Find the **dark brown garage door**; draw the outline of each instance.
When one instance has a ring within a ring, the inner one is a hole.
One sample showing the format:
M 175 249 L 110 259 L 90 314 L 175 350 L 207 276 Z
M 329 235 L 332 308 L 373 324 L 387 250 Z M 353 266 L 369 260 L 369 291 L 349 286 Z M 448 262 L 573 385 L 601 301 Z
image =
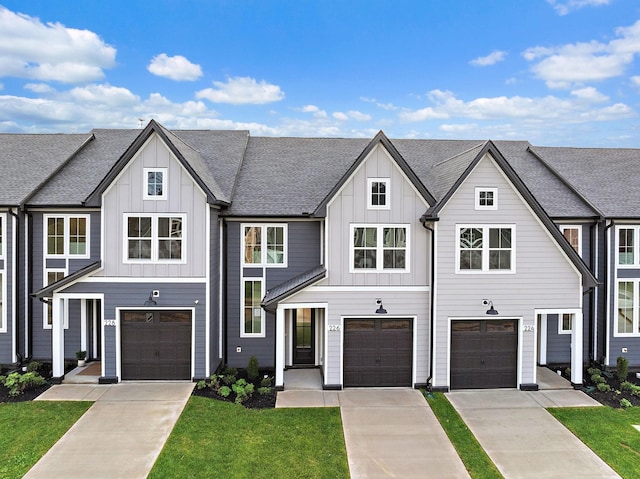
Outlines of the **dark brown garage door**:
M 462 321 L 452 321 L 451 330 L 451 389 L 482 388 L 512 388 L 517 386 L 517 320 L 466 320 Z
M 191 379 L 191 311 L 126 311 L 121 313 L 121 350 L 122 380 L 128 380 Z
M 412 386 L 412 363 L 413 335 L 412 320 L 399 318 L 371 319 L 345 319 L 344 324 L 344 387 L 353 387 Z

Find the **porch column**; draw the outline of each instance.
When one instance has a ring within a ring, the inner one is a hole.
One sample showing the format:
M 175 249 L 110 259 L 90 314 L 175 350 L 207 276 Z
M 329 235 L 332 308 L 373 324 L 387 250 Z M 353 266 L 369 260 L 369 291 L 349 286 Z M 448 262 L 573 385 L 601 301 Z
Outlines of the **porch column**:
M 285 310 L 278 305 L 276 312 L 275 345 L 275 384 L 276 388 L 282 388 L 284 385 L 285 347 Z
M 87 299 L 81 299 L 80 310 L 80 340 L 81 338 L 80 346 L 80 350 L 87 352 L 87 359 L 91 354 L 87 347 Z
M 539 335 L 539 365 L 546 365 L 547 363 L 547 314 L 540 314 L 536 316 L 540 317 L 539 329 L 538 333 Z
M 52 370 L 53 378 L 62 378 L 64 375 L 64 332 L 64 299 L 57 297 L 55 294 L 52 300 Z
M 582 311 L 578 309 L 573 315 L 571 341 L 571 383 L 574 385 L 582 385 L 583 379 L 583 320 Z

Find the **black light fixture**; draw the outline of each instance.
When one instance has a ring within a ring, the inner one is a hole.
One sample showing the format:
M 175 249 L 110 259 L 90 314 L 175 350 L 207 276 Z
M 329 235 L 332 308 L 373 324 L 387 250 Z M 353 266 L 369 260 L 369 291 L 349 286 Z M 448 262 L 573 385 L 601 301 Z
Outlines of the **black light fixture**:
M 379 305 L 376 311 L 374 312 L 377 314 L 387 314 L 387 313 L 386 309 L 384 309 L 381 298 L 377 298 L 376 303 Z
M 153 298 L 153 292 L 154 291 L 150 292 L 147 300 L 145 301 L 144 306 L 156 306 L 157 304 L 157 303 Z
M 487 299 L 483 300 L 483 304 L 484 306 L 489 305 L 490 307 L 486 312 L 487 315 L 497 315 L 499 314 L 497 310 L 495 309 L 491 300 L 485 300 Z

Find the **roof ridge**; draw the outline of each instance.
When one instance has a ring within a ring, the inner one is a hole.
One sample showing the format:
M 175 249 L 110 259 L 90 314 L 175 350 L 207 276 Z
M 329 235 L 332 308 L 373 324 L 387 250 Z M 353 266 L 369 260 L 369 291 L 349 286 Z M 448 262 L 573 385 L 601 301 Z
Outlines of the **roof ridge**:
M 457 154 L 445 159 L 440 162 L 433 165 L 435 167 L 439 166 L 445 163 L 461 156 L 469 153 L 475 149 L 482 148 L 491 140 L 488 140 L 484 141 L 484 142 L 469 148 Z

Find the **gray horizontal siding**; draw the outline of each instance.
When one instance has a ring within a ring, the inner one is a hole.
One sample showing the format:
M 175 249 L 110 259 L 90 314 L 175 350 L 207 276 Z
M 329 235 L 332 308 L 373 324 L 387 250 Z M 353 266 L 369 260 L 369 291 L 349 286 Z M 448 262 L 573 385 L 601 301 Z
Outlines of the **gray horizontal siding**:
M 558 324 L 559 318 L 557 314 L 551 314 L 547 316 L 547 363 L 553 364 L 556 363 L 570 363 L 571 355 L 571 334 L 558 334 Z

